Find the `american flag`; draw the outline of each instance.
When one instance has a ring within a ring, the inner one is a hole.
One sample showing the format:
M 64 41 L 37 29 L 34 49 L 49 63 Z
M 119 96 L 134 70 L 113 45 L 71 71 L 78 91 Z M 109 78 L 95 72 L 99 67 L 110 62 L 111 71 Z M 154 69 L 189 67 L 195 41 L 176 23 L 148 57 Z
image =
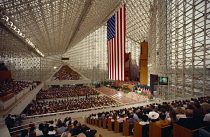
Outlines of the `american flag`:
M 109 79 L 114 80 L 120 80 L 124 81 L 125 75 L 125 52 L 126 34 L 126 13 L 125 15 L 126 10 L 126 6 L 125 5 L 117 11 L 107 22 L 107 43 L 108 61 L 108 71 Z

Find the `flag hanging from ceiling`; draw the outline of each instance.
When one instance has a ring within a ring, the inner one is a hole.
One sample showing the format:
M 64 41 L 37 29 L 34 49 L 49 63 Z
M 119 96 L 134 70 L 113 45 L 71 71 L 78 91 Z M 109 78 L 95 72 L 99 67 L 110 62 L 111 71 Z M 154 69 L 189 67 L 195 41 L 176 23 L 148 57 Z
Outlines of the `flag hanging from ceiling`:
M 114 80 L 120 80 L 124 81 L 125 75 L 125 51 L 126 33 L 126 13 L 125 15 L 126 10 L 126 6 L 125 5 L 117 11 L 107 22 L 107 43 L 108 61 L 108 71 L 109 79 Z

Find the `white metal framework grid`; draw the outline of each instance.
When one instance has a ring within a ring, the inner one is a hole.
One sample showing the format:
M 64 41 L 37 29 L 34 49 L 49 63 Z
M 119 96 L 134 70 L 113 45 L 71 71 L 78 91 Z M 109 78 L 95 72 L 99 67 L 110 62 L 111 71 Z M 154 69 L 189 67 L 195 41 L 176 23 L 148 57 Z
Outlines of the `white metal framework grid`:
M 69 50 L 65 55 L 64 53 L 64 57 L 69 57 L 69 61 L 67 63 L 76 70 L 83 74 L 85 76 L 90 79 L 94 82 L 107 79 L 108 74 L 107 73 L 107 52 L 106 54 L 107 48 L 106 43 L 107 39 L 106 34 L 106 26 L 103 26 L 101 27 L 84 39 L 75 46 Z
M 70 0 L 38 0 L 20 1 L 2 0 L 0 3 L 1 9 L 3 10 L 3 14 L 9 17 L 12 22 L 14 22 L 15 26 L 20 29 L 20 30 L 37 48 L 46 56 L 57 54 L 65 53 L 69 48 L 73 46 L 87 36 L 94 27 L 99 25 L 106 19 L 108 14 L 114 10 L 119 4 L 120 0 L 114 0 L 116 1 L 108 0 Z
M 158 85 L 159 97 L 166 99 L 172 98 L 183 97 L 190 95 L 207 95 L 210 89 L 210 0 L 150 0 L 146 1 L 140 0 L 73 0 L 34 0 L 22 1 L 0 0 L 0 15 L 6 15 L 13 23 L 32 42 L 45 55 L 44 59 L 33 52 L 31 52 L 31 48 L 20 38 L 15 35 L 11 30 L 7 30 L 4 25 L 0 24 L 0 61 L 4 61 L 7 66 L 12 69 L 14 79 L 33 80 L 46 80 L 53 72 L 55 67 L 62 65 L 61 57 L 70 57 L 68 64 L 73 67 L 94 82 L 107 79 L 106 25 L 105 24 L 107 20 L 121 5 L 125 3 L 127 8 L 126 17 L 127 36 L 126 43 L 126 53 L 131 52 L 133 70 L 136 70 L 134 74 L 130 74 L 134 77 L 138 75 L 140 48 L 140 43 L 145 40 L 149 42 L 149 74 L 156 74 L 160 76 L 169 76 L 169 86 Z
M 108 78 L 107 67 L 107 42 L 106 44 L 107 39 L 106 26 L 104 25 L 98 29 L 80 42 L 67 52 L 64 56 L 70 58 L 69 65 L 72 66 L 81 73 L 92 80 L 93 82 L 97 82 L 109 79 Z M 140 43 L 147 39 L 147 35 L 149 26 L 149 10 L 150 2 L 148 1 L 143 3 L 139 1 L 131 0 L 125 0 L 121 5 L 125 3 L 126 5 L 126 26 L 127 32 L 126 30 L 127 36 L 126 43 L 126 53 L 131 52 L 131 62 L 132 70 L 131 77 L 139 77 L 139 72 L 138 74 L 139 67 L 140 45 Z M 94 9 L 97 10 L 99 9 Z
M 151 20 L 151 26 L 150 31 L 151 39 L 149 40 L 154 46 L 150 47 L 150 59 L 149 57 L 150 74 L 157 74 L 161 76 L 168 76 L 169 80 L 169 86 L 158 85 L 159 97 L 164 99 L 181 98 L 191 96 L 205 95 L 209 94 L 210 88 L 210 74 L 209 76 L 210 66 L 210 17 L 209 19 L 210 11 L 210 2 L 207 0 L 184 0 L 186 1 L 178 0 L 167 0 L 164 5 L 160 0 L 156 4 L 157 10 L 152 13 Z M 165 10 L 166 15 L 162 12 L 157 11 Z M 163 7 L 161 9 L 157 7 Z

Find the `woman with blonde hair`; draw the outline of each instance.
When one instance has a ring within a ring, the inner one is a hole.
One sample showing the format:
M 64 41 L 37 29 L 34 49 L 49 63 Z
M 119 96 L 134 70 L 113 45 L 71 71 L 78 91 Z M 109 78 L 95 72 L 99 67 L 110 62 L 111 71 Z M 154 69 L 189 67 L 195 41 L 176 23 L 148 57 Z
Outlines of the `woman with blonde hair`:
M 185 111 L 183 108 L 179 107 L 177 109 L 177 114 L 176 115 L 178 121 L 180 118 L 186 118 Z

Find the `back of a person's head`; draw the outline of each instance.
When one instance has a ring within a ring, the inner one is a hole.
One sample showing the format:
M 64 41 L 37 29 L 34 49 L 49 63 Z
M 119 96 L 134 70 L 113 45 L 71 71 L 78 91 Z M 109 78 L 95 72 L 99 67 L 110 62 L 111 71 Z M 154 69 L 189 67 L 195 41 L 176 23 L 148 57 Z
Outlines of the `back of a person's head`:
M 21 137 L 26 137 L 28 135 L 28 131 L 29 130 L 26 129 L 22 130 L 21 135 Z
M 44 126 L 44 124 L 42 123 L 40 123 L 38 128 L 39 130 L 43 130 Z
M 65 123 L 61 123 L 61 127 L 65 127 Z
M 186 117 L 193 117 L 194 114 L 192 113 L 194 113 L 193 110 L 194 109 L 186 109 L 185 111 Z
M 35 130 L 35 127 L 31 127 L 30 129 L 30 133 L 31 132 Z
M 48 135 L 49 129 L 46 127 L 44 127 L 42 131 L 43 133 L 43 135 Z
M 43 126 L 49 128 L 49 124 L 46 124 Z
M 74 126 L 76 126 L 78 122 L 76 119 L 73 123 Z
M 177 109 L 177 113 L 180 114 L 184 114 L 185 112 L 185 110 L 183 108 L 179 107 Z
M 54 121 L 52 120 L 48 122 L 51 124 L 54 124 Z
M 144 122 L 148 121 L 148 116 L 146 115 L 142 115 L 142 119 Z
M 159 117 L 161 120 L 165 120 L 166 116 L 165 113 L 161 113 L 160 112 Z
M 130 113 L 129 118 L 133 118 L 134 116 L 135 115 L 131 114 Z
M 172 117 L 176 117 L 176 111 L 174 110 L 170 110 L 169 112 L 169 116 Z
M 66 131 L 62 133 L 61 136 L 62 137 L 71 137 L 71 133 L 67 131 Z
M 57 121 L 57 124 L 62 123 L 62 122 L 59 118 Z
M 51 125 L 49 128 L 49 131 L 53 131 L 54 129 L 53 125 L 52 127 Z
M 201 106 L 199 102 L 195 102 L 194 105 L 197 109 L 201 109 Z

